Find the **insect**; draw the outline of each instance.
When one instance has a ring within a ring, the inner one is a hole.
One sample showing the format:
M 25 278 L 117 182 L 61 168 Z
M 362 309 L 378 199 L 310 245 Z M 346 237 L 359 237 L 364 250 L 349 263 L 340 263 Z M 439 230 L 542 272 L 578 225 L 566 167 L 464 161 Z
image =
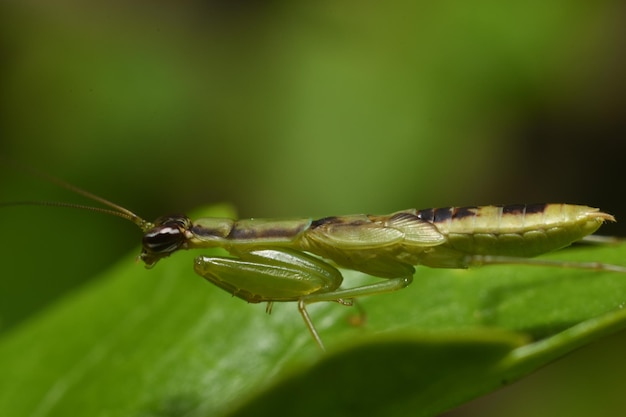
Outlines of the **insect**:
M 194 265 L 195 272 L 218 287 L 250 303 L 268 302 L 267 312 L 274 302 L 297 302 L 298 309 L 315 342 L 324 350 L 324 345 L 307 311 L 307 305 L 317 302 L 332 301 L 351 306 L 354 299 L 363 296 L 391 292 L 404 288 L 412 282 L 416 264 L 439 268 L 464 268 L 481 264 L 518 263 L 626 272 L 626 267 L 600 263 L 572 263 L 528 258 L 568 246 L 592 234 L 606 221 L 615 221 L 614 216 L 588 206 L 564 204 L 545 204 L 439 208 L 422 210 L 410 209 L 387 215 L 353 215 L 328 217 L 316 220 L 307 218 L 282 220 L 260 219 L 201 218 L 193 220 L 183 215 L 164 216 L 150 223 L 127 209 L 89 192 L 55 178 L 37 173 L 54 183 L 108 207 L 103 208 L 56 202 L 25 202 L 8 204 L 40 204 L 92 210 L 124 218 L 136 224 L 143 232 L 141 259 L 147 268 L 153 268 L 158 261 L 180 250 L 220 247 L 228 251 L 232 257 L 197 256 Z M 341 288 L 343 277 L 338 267 L 360 271 L 385 280 L 353 288 Z

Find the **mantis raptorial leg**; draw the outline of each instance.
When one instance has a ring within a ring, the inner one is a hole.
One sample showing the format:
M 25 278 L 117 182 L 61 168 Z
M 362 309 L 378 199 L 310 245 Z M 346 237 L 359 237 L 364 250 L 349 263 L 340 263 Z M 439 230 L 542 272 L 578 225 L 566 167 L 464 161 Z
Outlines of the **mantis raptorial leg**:
M 213 284 L 250 303 L 285 301 L 297 301 L 299 310 L 313 338 L 323 350 L 324 346 L 306 309 L 307 304 L 324 301 L 337 301 L 343 304 L 352 305 L 347 300 L 358 297 L 394 291 L 405 287 L 411 283 L 413 274 L 350 289 L 338 289 L 343 280 L 341 273 L 333 266 L 311 255 L 285 248 L 268 248 L 239 253 L 239 258 L 198 256 L 195 260 L 195 271 Z

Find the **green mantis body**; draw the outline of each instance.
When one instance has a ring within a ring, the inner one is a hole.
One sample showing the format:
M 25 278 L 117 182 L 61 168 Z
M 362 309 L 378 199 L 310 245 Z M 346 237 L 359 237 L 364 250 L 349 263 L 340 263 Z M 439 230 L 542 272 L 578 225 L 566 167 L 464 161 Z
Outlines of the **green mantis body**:
M 213 284 L 250 303 L 268 302 L 268 312 L 273 302 L 296 302 L 307 327 L 317 344 L 324 350 L 323 344 L 306 309 L 307 304 L 332 300 L 349 306 L 356 297 L 390 292 L 406 287 L 412 282 L 416 264 L 439 268 L 465 268 L 478 264 L 520 263 L 626 272 L 626 267 L 599 263 L 574 263 L 529 259 L 534 256 L 562 248 L 593 233 L 606 221 L 614 221 L 613 216 L 591 207 L 566 204 L 543 204 L 447 208 L 399 211 L 390 215 L 355 215 L 308 219 L 291 219 L 283 220 L 261 219 L 236 220 L 225 218 L 201 218 L 193 221 L 186 216 L 178 215 L 162 217 L 153 222 L 148 222 L 127 209 L 58 179 L 35 172 L 39 176 L 109 207 L 108 209 L 63 203 L 10 203 L 2 205 L 39 204 L 86 209 L 122 217 L 135 223 L 143 232 L 143 248 L 139 257 L 149 269 L 160 260 L 179 250 L 218 247 L 226 249 L 232 257 L 195 257 L 195 271 Z M 384 279 L 374 283 L 352 288 L 341 288 L 343 277 L 337 267 L 351 269 Z
M 252 303 L 262 302 L 297 301 L 299 310 L 315 341 L 323 348 L 322 342 L 306 310 L 307 304 L 323 301 L 335 301 L 349 305 L 354 297 L 391 292 L 405 287 L 412 282 L 415 265 L 446 268 L 466 268 L 475 264 L 504 263 L 551 263 L 524 259 L 564 247 L 596 231 L 604 221 L 614 221 L 613 216 L 587 206 L 560 204 L 541 204 L 405 210 L 386 216 L 357 215 L 311 219 L 276 220 L 257 219 L 241 220 L 205 218 L 192 221 L 184 215 L 159 218 L 154 224 L 144 222 L 140 225 L 144 231 L 143 250 L 139 258 L 150 268 L 159 260 L 181 249 L 223 247 L 234 257 L 212 257 L 200 256 L 195 259 L 195 271 L 212 283 L 238 297 Z M 341 273 L 334 265 L 363 272 L 386 280 L 354 288 L 340 288 L 343 280 Z M 559 266 L 626 271 L 623 267 L 595 263 L 569 265 L 557 262 Z

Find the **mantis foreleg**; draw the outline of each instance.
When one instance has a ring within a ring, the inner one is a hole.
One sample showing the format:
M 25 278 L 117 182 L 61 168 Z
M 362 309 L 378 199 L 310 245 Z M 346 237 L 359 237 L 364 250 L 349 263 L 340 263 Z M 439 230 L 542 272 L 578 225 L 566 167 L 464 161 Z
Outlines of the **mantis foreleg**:
M 320 259 L 302 252 L 283 248 L 265 248 L 238 253 L 238 258 L 200 256 L 195 259 L 195 271 L 210 282 L 236 296 L 250 302 L 298 301 L 298 307 L 308 329 L 319 346 L 324 350 L 324 346 L 306 309 L 306 305 L 322 301 L 335 301 L 350 305 L 346 300 L 357 297 L 394 291 L 405 287 L 412 282 L 412 274 L 354 288 L 339 289 L 343 279 L 342 275 L 336 268 Z

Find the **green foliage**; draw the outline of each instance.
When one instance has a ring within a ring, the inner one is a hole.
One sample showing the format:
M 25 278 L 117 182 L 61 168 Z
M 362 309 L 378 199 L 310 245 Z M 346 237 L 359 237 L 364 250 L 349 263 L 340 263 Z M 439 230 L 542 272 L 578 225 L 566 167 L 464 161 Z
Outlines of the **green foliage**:
M 293 303 L 275 305 L 272 315 L 263 314 L 265 305 L 248 305 L 209 285 L 192 272 L 192 257 L 198 253 L 181 253 L 162 261 L 152 270 L 145 270 L 130 257 L 30 320 L 5 333 L 0 341 L 0 407 L 6 415 L 29 416 L 105 415 L 110 416 L 258 416 L 273 415 L 324 416 L 382 416 L 407 415 L 432 416 L 502 386 L 595 339 L 626 327 L 626 313 L 622 308 L 626 292 L 626 277 L 622 274 L 524 266 L 491 266 L 468 271 L 419 268 L 412 286 L 400 292 L 363 299 L 359 304 L 368 316 L 358 316 L 358 311 L 329 302 L 311 306 L 311 314 L 329 351 L 323 355 L 313 343 Z M 624 263 L 626 244 L 612 246 L 572 248 L 549 256 L 555 259 Z M 364 278 L 347 271 L 346 284 L 350 285 Z M 361 325 L 348 324 L 354 318 L 366 319 Z M 221 209 L 207 214 L 229 215 Z

